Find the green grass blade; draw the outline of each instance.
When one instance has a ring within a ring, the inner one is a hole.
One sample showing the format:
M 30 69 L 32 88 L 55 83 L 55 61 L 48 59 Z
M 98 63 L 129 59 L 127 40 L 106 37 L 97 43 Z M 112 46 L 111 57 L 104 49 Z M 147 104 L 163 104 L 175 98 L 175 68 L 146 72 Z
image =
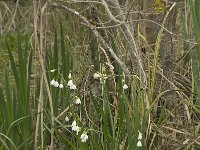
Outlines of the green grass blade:
M 19 78 L 17 69 L 16 64 L 14 60 L 14 58 L 11 52 L 11 50 L 9 44 L 6 42 L 8 52 L 11 65 L 11 66 L 14 76 L 17 88 L 19 91 Z

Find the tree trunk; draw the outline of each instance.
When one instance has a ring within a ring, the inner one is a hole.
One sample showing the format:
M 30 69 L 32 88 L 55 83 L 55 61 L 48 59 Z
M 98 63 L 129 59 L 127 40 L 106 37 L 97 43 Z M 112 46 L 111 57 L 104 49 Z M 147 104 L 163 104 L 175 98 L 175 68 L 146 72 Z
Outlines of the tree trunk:
M 156 5 L 154 0 L 144 0 L 144 9 L 147 10 L 145 13 L 148 14 L 143 17 L 148 20 L 150 20 L 145 22 L 144 33 L 147 41 L 151 49 L 148 49 L 154 51 L 155 47 L 155 45 L 158 33 L 161 28 L 160 24 L 161 25 L 166 14 L 168 10 L 164 7 L 163 13 L 161 9 L 160 8 L 160 12 L 156 12 L 156 10 L 159 10 L 159 8 L 155 8 L 158 7 L 167 6 L 165 5 L 157 4 Z M 168 31 L 164 30 L 162 38 L 161 37 L 160 53 L 159 55 L 161 59 L 160 63 L 162 67 L 163 71 L 163 75 L 171 82 L 173 83 L 174 79 L 174 52 L 173 47 L 172 36 Z M 165 28 L 170 31 L 173 32 L 175 31 L 176 15 L 175 10 L 174 8 L 169 14 L 167 18 L 166 22 L 164 25 Z M 172 91 L 170 92 L 169 92 L 163 96 L 164 102 L 165 103 L 166 101 L 167 107 L 170 111 L 174 106 L 176 100 L 175 99 L 175 93 Z M 162 91 L 168 90 L 173 90 L 172 86 L 169 82 L 165 80 L 163 83 L 162 87 Z M 161 79 L 158 78 L 156 86 L 161 86 L 157 84 L 161 84 Z M 155 91 L 156 94 L 159 91 Z M 162 0 L 160 1 L 162 4 Z M 158 90 L 157 88 L 154 89 Z

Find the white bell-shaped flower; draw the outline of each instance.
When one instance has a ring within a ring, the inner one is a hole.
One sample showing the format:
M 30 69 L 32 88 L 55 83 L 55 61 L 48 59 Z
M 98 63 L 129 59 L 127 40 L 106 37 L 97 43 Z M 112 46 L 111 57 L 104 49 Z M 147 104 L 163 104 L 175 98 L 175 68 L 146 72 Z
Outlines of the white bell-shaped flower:
M 70 86 L 71 91 L 72 90 L 76 90 L 76 84 L 75 86 L 74 84 Z
M 69 79 L 73 78 L 72 77 L 71 73 L 69 73 L 68 78 Z
M 128 89 L 128 88 L 127 84 L 124 84 L 123 87 L 124 90 Z
M 79 131 L 80 131 L 80 127 L 78 125 L 77 127 L 76 121 L 73 121 L 72 126 L 71 124 L 72 128 L 72 132 L 73 131 L 77 132 L 77 136 Z
M 79 127 L 77 126 L 72 126 L 72 131 L 73 131 L 77 132 L 79 129 Z
M 69 122 L 69 119 L 67 115 L 65 118 L 66 123 L 67 122 Z
M 56 71 L 56 69 L 55 69 L 49 71 L 52 73 Z
M 88 139 L 88 135 L 85 133 L 83 133 L 80 138 L 81 138 L 81 142 L 86 142 Z
M 56 87 L 60 86 L 59 85 L 58 81 L 55 81 L 54 86 Z
M 73 121 L 71 126 L 74 127 L 72 126 L 76 126 L 76 121 Z
M 78 98 L 75 100 L 75 104 L 77 104 L 77 105 L 81 104 L 81 102 L 80 98 Z
M 142 142 L 139 140 L 137 143 L 137 147 L 142 147 Z
M 142 133 L 140 132 L 139 131 L 138 140 L 142 140 Z
M 63 88 L 64 87 L 63 84 L 59 84 L 59 88 Z
M 53 85 L 53 87 L 56 81 L 53 79 L 50 83 L 50 85 Z
M 67 84 L 67 86 L 69 86 L 70 88 L 70 86 L 74 85 L 72 80 L 69 80 Z

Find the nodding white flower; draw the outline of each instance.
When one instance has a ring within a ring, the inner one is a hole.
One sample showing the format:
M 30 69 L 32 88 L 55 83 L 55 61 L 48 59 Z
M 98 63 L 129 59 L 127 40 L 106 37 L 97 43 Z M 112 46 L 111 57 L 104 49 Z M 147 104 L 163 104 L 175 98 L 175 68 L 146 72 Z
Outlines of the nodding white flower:
M 98 73 L 94 73 L 93 78 L 96 79 L 100 78 L 102 76 Z
M 137 147 L 142 147 L 142 142 L 139 140 L 137 143 Z
M 75 86 L 74 84 L 70 86 L 71 91 L 72 90 L 75 90 L 76 88 L 76 84 Z
M 141 132 L 137 131 L 139 132 L 138 139 L 138 140 L 142 140 L 142 133 Z
M 80 138 L 81 138 L 81 142 L 86 142 L 88 140 L 88 136 L 87 133 L 83 133 Z
M 71 79 L 72 75 L 71 77 L 71 73 L 69 73 L 68 78 L 69 79 Z
M 77 132 L 77 136 L 79 131 L 80 131 L 80 126 L 79 128 L 76 124 L 76 120 L 75 122 L 74 120 L 71 126 L 72 126 L 72 131 L 73 131 Z
M 66 122 L 70 121 L 69 120 L 68 116 L 66 116 L 65 119 Z
M 128 89 L 128 88 L 127 84 L 124 84 L 123 87 L 124 90 Z
M 55 81 L 54 86 L 56 87 L 60 86 L 59 85 L 58 81 Z
M 73 131 L 77 132 L 77 136 L 79 131 L 80 131 L 80 127 L 78 126 L 72 126 L 72 131 Z
M 80 128 L 78 126 L 72 126 L 72 131 L 76 131 Z
M 68 87 L 69 85 L 69 87 L 73 85 L 73 81 L 71 80 L 69 80 L 67 84 Z
M 78 104 L 76 105 L 81 104 L 81 102 L 80 98 L 77 98 L 75 102 L 75 104 Z
M 50 85 L 54 85 L 56 81 L 53 79 L 50 83 Z
M 51 72 L 55 72 L 57 70 L 55 69 L 51 70 L 49 71 Z
M 76 121 L 73 121 L 72 126 L 71 124 L 72 128 L 74 126 L 76 126 Z
M 61 84 L 60 83 L 59 88 L 63 88 L 63 84 Z

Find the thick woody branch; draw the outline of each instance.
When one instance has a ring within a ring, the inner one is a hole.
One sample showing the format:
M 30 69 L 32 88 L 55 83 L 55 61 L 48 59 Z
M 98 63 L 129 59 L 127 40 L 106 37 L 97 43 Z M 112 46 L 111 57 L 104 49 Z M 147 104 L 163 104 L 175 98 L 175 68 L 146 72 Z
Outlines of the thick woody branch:
M 129 80 L 131 79 L 131 75 L 127 67 L 126 66 L 114 52 L 112 48 L 109 45 L 99 34 L 95 28 L 95 26 L 94 26 L 83 16 L 78 12 L 75 10 L 64 5 L 57 3 L 51 3 L 51 6 L 55 7 L 60 8 L 69 12 L 79 17 L 89 28 L 94 33 L 96 37 L 98 37 L 101 43 L 104 48 L 104 49 L 108 50 L 110 54 L 114 59 L 120 67 L 121 67 L 125 74 L 129 79 Z
M 110 18 L 114 21 L 122 24 L 121 27 L 123 33 L 127 40 L 129 46 L 131 57 L 134 67 L 134 72 L 135 74 L 140 70 L 143 76 L 143 79 L 147 87 L 147 81 L 146 74 L 143 68 L 142 63 L 136 44 L 135 40 L 128 24 L 129 23 L 123 23 L 127 20 L 126 19 L 125 15 L 123 15 L 123 12 L 117 0 L 101 0 Z M 113 16 L 110 10 L 111 9 L 118 17 L 117 19 Z M 113 8 L 111 8 L 109 10 L 108 3 L 111 5 L 112 3 Z

